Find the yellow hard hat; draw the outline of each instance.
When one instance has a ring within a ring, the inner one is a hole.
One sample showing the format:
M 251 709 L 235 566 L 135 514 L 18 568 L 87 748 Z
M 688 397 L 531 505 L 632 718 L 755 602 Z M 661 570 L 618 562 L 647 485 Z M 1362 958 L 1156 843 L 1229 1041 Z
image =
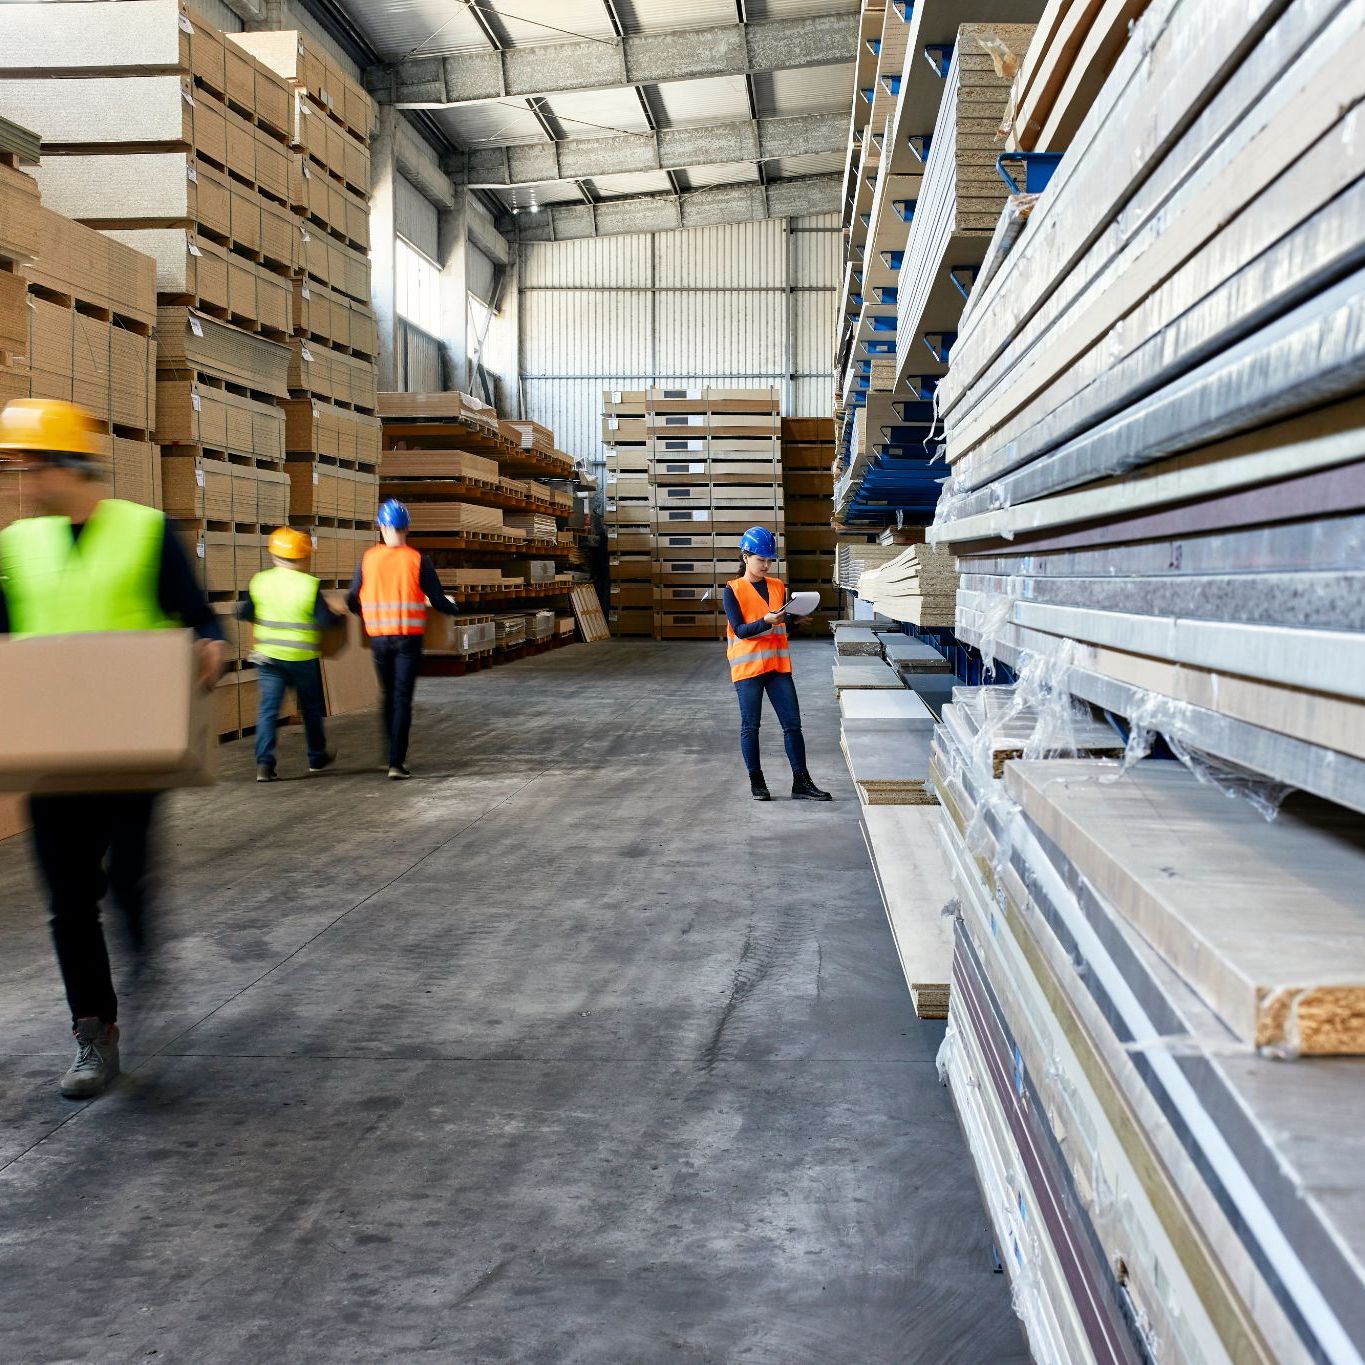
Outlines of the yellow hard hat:
M 61 455 L 97 456 L 101 453 L 98 440 L 101 434 L 98 425 L 88 412 L 75 404 L 60 399 L 12 399 L 0 412 L 0 455 L 21 453 Z
M 286 527 L 281 527 L 272 532 L 268 544 L 269 553 L 273 556 L 289 560 L 305 560 L 312 554 L 312 544 L 309 535 L 299 530 Z

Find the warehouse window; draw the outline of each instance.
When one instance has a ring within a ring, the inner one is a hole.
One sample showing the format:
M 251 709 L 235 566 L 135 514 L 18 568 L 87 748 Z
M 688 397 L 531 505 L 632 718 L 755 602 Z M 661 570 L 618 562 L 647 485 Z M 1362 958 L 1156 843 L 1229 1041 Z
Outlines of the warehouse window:
M 395 305 L 399 316 L 433 336 L 439 336 L 441 323 L 440 294 L 440 268 L 435 262 L 400 236 L 396 242 Z

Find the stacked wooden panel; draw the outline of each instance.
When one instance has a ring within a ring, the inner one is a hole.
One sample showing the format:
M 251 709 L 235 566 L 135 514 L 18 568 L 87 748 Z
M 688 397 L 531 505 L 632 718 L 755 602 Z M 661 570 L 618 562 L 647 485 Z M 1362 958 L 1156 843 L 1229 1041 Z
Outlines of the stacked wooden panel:
M 746 529 L 759 524 L 775 531 L 781 548 L 784 540 L 780 415 L 776 389 L 657 389 L 604 392 L 603 438 L 607 446 L 607 525 L 612 581 L 612 623 L 616 634 L 714 640 L 725 628 L 719 602 L 724 583 L 741 572 L 737 544 Z
M 1352 1360 L 1365 1354 L 1365 1240 L 1348 1172 L 1359 1169 L 1365 970 L 1365 730 L 1358 546 L 1365 519 L 1365 245 L 1360 234 L 1365 183 L 1355 124 L 1365 90 L 1360 6 L 1254 2 L 1234 14 L 1190 0 L 1151 0 L 1073 135 L 1051 182 L 966 312 L 938 398 L 952 474 L 929 537 L 958 558 L 957 635 L 1020 672 L 1003 705 L 946 707 L 935 775 L 960 904 L 946 1068 L 1037 1359 Z M 1078 698 L 1120 717 L 1128 761 L 1064 758 Z M 1030 52 L 1029 67 L 1067 70 L 1068 56 Z
M 0 404 L 16 397 L 56 397 L 84 405 L 100 426 L 100 447 L 109 464 L 110 481 L 117 496 L 157 506 L 161 499 L 161 472 L 152 434 L 156 419 L 155 346 L 152 336 L 156 316 L 155 267 L 148 258 L 42 206 L 35 178 L 20 168 L 15 153 L 0 153 Z M 6 478 L 0 515 L 6 522 L 26 511 L 21 477 Z
M 651 638 L 654 632 L 653 587 L 655 556 L 650 477 L 650 443 L 647 427 L 647 391 L 608 391 L 603 394 L 602 438 L 605 449 L 604 519 L 609 571 L 608 619 L 613 636 Z M 694 536 L 679 531 L 675 548 L 680 554 L 711 552 L 714 537 L 699 532 Z
M 289 204 L 296 217 L 298 254 L 291 285 L 288 398 L 284 401 L 292 525 L 312 533 L 324 578 L 348 579 L 359 550 L 370 540 L 376 502 L 381 441 L 376 385 L 377 327 L 370 304 L 369 225 L 370 160 L 368 142 L 373 126 L 373 103 L 362 87 L 306 35 L 293 30 L 229 34 L 229 46 L 248 54 L 285 83 L 289 96 Z
M 452 625 L 437 623 L 427 644 L 435 669 L 442 671 L 515 658 L 555 642 L 555 607 L 570 614 L 571 592 L 582 584 L 564 565 L 577 548 L 573 538 L 561 539 L 560 527 L 569 519 L 573 500 L 566 484 L 577 478 L 572 459 L 554 447 L 552 431 L 534 422 L 499 421 L 494 411 L 467 394 L 380 393 L 378 403 L 384 426 L 380 495 L 404 501 L 412 516 L 411 543 L 431 554 L 445 591 L 463 607 Z
M 821 594 L 821 607 L 802 628 L 824 634 L 838 609 L 838 590 L 834 583 L 835 533 L 831 524 L 834 453 L 834 428 L 831 418 L 783 418 L 781 423 L 782 443 L 782 476 L 788 556 L 787 569 L 792 590 L 817 589 Z

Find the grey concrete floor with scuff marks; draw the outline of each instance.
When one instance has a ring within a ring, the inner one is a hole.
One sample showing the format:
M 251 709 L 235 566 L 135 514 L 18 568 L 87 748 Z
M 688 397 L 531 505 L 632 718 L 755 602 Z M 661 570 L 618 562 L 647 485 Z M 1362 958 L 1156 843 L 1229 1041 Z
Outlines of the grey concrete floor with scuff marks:
M 736 746 L 737 710 L 718 645 L 634 642 L 575 647 L 465 678 L 421 682 L 409 784 L 379 774 L 373 717 L 335 721 L 340 771 L 257 788 L 248 743 L 228 747 L 218 787 L 169 796 L 163 812 L 163 939 L 155 977 L 123 1006 L 125 1077 L 111 1094 L 83 1106 L 60 1099 L 55 1081 L 70 1059 L 60 987 L 22 837 L 0 845 L 0 1361 L 91 1361 L 820 1362 L 998 1365 L 1027 1359 L 1004 1277 L 992 1273 L 988 1230 L 964 1143 L 932 1062 L 944 1028 L 914 1018 L 859 829 L 858 804 L 840 757 L 828 642 L 795 646 L 812 773 L 836 794 L 833 806 L 789 802 L 779 729 L 768 711 L 763 739 L 773 804 L 752 804 Z M 302 773 L 301 736 L 286 731 L 280 770 Z

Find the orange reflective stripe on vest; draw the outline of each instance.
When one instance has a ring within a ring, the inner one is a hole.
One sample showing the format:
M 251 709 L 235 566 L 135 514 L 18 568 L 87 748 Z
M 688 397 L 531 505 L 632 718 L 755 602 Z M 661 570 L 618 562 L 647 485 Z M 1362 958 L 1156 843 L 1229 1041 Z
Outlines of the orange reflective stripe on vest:
M 732 681 L 736 682 L 772 671 L 790 673 L 792 669 L 788 647 L 786 624 L 773 625 L 769 631 L 746 639 L 738 639 L 727 622 L 727 657 L 730 663 Z M 785 601 L 785 587 L 779 579 L 766 577 L 768 596 L 767 602 L 745 576 L 726 584 L 734 592 L 746 624 L 760 620 L 768 613 L 781 607 Z
M 362 560 L 361 611 L 366 632 L 371 636 L 420 635 L 425 629 L 427 604 L 420 586 L 421 557 L 419 551 L 406 546 L 376 545 L 367 550 Z

